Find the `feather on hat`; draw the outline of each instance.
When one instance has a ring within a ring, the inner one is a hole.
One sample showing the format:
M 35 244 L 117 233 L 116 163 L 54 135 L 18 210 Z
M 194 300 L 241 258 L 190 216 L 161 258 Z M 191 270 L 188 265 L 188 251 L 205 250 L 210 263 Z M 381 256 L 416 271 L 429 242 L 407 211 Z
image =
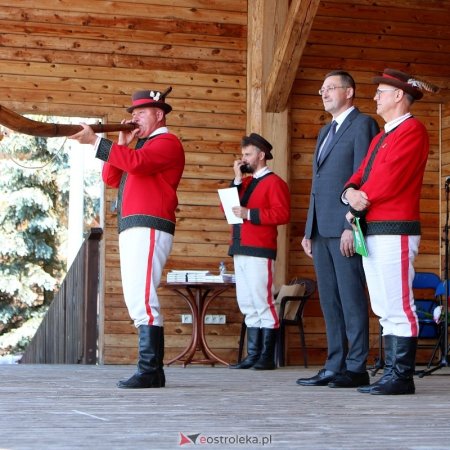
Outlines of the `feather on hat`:
M 373 78 L 373 83 L 378 84 L 386 84 L 402 90 L 411 95 L 416 100 L 423 98 L 423 90 L 434 93 L 439 91 L 438 87 L 430 83 L 397 70 L 386 68 L 381 76 L 377 76 Z
M 132 96 L 132 105 L 127 108 L 127 112 L 131 113 L 135 108 L 150 107 L 156 107 L 161 109 L 167 114 L 172 111 L 172 107 L 165 102 L 165 98 L 171 91 L 173 87 L 169 87 L 166 91 L 162 92 L 151 90 L 144 90 L 135 92 Z

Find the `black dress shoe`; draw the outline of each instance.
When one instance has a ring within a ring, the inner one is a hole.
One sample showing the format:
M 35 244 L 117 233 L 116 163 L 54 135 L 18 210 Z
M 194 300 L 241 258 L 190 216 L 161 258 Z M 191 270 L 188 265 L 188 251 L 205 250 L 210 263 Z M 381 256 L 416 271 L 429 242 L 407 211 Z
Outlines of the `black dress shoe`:
M 359 373 L 354 372 L 350 371 L 346 371 L 344 374 L 340 374 L 335 377 L 332 381 L 328 383 L 328 386 L 332 388 L 350 388 L 368 385 L 370 383 L 369 379 L 369 375 L 367 372 Z
M 321 369 L 318 374 L 310 378 L 300 378 L 295 382 L 299 385 L 308 386 L 327 386 L 329 382 L 331 382 L 337 375 L 337 373 L 326 369 Z

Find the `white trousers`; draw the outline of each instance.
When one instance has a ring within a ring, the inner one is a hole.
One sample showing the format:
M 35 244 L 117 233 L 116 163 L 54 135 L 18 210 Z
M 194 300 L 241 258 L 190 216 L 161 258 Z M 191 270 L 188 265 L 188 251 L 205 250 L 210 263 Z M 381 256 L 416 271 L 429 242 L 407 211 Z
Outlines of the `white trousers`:
M 122 284 L 125 301 L 129 314 L 135 326 L 148 325 L 163 326 L 163 318 L 160 313 L 160 305 L 157 293 L 164 267 L 171 250 L 173 241 L 173 235 L 162 231 L 143 227 L 125 229 L 119 235 L 119 247 Z
M 413 294 L 412 285 L 415 273 L 413 265 L 420 243 L 420 236 L 396 235 L 369 235 L 366 239 L 369 256 L 362 258 L 373 312 L 380 317 L 380 323 L 383 328 L 383 335 L 392 335 L 406 337 L 417 337 L 419 328 Z
M 245 317 L 245 322 L 248 327 L 263 328 L 279 328 L 279 320 L 274 299 L 274 261 L 271 259 L 241 255 L 234 255 L 234 265 L 236 280 L 236 291 L 238 304 L 241 312 Z

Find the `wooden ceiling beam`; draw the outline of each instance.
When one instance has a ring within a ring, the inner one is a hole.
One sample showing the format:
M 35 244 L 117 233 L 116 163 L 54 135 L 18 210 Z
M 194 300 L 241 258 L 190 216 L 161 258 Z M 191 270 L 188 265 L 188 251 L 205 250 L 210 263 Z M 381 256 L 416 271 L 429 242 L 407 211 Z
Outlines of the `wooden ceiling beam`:
M 305 47 L 320 0 L 293 0 L 290 6 L 285 29 L 276 51 L 266 85 L 266 112 L 281 112 L 286 109 L 290 93 L 292 88 L 303 51 Z

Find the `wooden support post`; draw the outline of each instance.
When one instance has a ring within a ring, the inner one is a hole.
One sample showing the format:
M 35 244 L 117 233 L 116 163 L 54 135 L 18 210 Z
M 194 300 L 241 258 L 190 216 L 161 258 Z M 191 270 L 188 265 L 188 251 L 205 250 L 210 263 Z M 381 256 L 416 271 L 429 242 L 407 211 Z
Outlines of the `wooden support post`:
M 305 47 L 319 4 L 319 0 L 292 0 L 284 30 L 276 50 L 271 69 L 267 79 L 267 101 L 266 105 L 267 111 L 276 112 L 281 112 L 286 109 L 303 51 Z
M 247 73 L 247 131 L 261 134 L 274 146 L 273 153 L 274 159 L 268 163 L 275 172 L 289 183 L 290 163 L 290 126 L 288 109 L 282 112 L 272 113 L 266 111 L 265 85 L 272 62 L 276 47 L 286 23 L 288 11 L 288 0 L 248 0 L 248 66 Z M 279 228 L 278 249 L 278 256 L 276 264 L 276 282 L 278 286 L 285 283 L 287 274 L 288 250 L 288 226 L 283 226 Z

